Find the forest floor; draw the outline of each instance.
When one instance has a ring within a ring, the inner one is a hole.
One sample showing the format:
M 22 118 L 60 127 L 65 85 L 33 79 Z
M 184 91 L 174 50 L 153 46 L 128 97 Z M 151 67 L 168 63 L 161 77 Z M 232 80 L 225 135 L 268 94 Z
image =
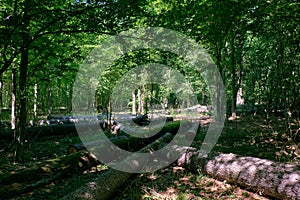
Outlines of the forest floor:
M 233 153 L 241 155 L 257 157 L 287 163 L 300 164 L 300 147 L 299 140 L 300 120 L 294 120 L 288 121 L 282 117 L 271 117 L 250 115 L 248 116 L 243 116 L 233 121 L 226 122 L 222 133 L 213 151 L 227 153 Z M 250 188 L 242 188 L 236 185 L 227 183 L 226 181 L 218 180 L 200 173 L 192 173 L 174 164 L 152 173 L 138 175 L 134 178 L 127 181 L 126 187 L 119 189 L 114 198 L 115 200 L 140 199 L 163 199 L 167 200 L 180 199 L 184 200 L 193 199 L 271 199 L 258 192 L 247 190 Z M 80 138 L 72 136 L 65 136 L 61 137 L 49 137 L 31 143 L 26 154 L 27 159 L 26 163 L 22 164 L 14 163 L 12 160 L 13 154 L 8 154 L 0 157 L 0 175 L 17 171 L 48 159 L 52 159 L 61 156 L 66 155 L 68 145 L 78 143 Z M 56 180 L 42 187 L 39 187 L 22 194 L 12 199 L 59 199 L 87 183 L 91 181 L 106 169 L 97 170 L 94 168 L 80 174 L 76 174 Z M 207 130 L 209 119 L 201 120 L 201 127 L 192 145 L 199 148 Z M 6 199 L 5 196 L 0 196 L 0 199 Z

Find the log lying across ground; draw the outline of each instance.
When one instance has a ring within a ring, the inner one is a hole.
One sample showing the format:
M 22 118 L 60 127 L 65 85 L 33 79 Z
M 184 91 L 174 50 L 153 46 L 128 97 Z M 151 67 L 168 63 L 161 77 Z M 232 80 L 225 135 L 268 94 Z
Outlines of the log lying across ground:
M 212 153 L 207 156 L 203 157 L 199 151 L 192 150 L 185 153 L 182 156 L 178 161 L 178 165 L 184 165 L 192 170 L 199 169 L 204 173 L 223 180 L 243 186 L 249 189 L 261 192 L 264 194 L 280 199 L 300 199 L 300 166 L 296 165 L 273 162 L 269 160 L 246 156 L 240 156 L 233 154 L 216 154 Z
M 116 170 L 112 168 L 102 174 L 92 182 L 89 183 L 81 187 L 75 191 L 62 198 L 62 200 L 103 200 L 110 199 L 118 189 L 119 187 L 123 186 L 127 179 L 133 176 L 135 174 Z M 173 134 L 167 133 L 152 143 L 148 145 L 139 151 L 139 153 L 144 152 L 151 151 L 155 150 L 159 148 L 161 144 L 169 142 L 173 138 Z M 135 168 L 138 172 L 138 168 L 142 167 L 142 164 L 148 162 L 145 160 L 140 163 L 135 163 L 131 166 Z M 129 162 L 132 163 L 132 158 L 127 158 L 125 162 Z
M 165 125 L 158 133 L 151 137 L 147 138 L 141 138 L 133 136 L 128 135 L 122 131 L 118 134 L 120 136 L 113 137 L 109 140 L 119 147 L 126 150 L 133 151 L 137 151 L 143 147 L 149 144 L 155 140 L 162 136 L 166 133 L 170 133 L 174 135 L 177 133 L 180 126 L 180 121 L 175 121 L 177 122 L 170 122 L 166 124 Z M 69 145 L 67 151 L 69 154 L 72 153 L 99 145 L 103 144 L 106 141 L 100 140 L 95 140 L 97 141 L 85 142 L 85 144 L 82 143 L 74 144 Z
M 48 184 L 57 179 L 75 174 L 79 174 L 84 171 L 92 167 L 99 165 L 99 160 L 98 162 L 95 156 L 86 151 L 81 151 L 64 157 L 60 157 L 53 159 L 47 160 L 29 167 L 16 171 L 12 171 L 9 173 L 0 175 L 0 198 L 8 198 L 30 191 L 35 188 Z
M 83 143 L 72 144 L 68 146 L 67 153 L 70 154 L 80 151 L 85 150 L 87 150 L 87 148 L 99 145 L 105 142 L 106 141 L 100 140 L 96 141 L 94 141 L 87 143 L 83 144 Z M 121 140 L 128 139 L 128 137 L 124 136 L 117 136 L 119 137 L 111 138 L 110 139 L 111 142 L 118 140 L 120 141 Z
M 83 150 L 84 151 L 79 151 L 69 155 L 47 160 L 46 161 L 42 161 L 33 165 L 20 170 L 12 171 L 9 173 L 4 174 L 0 174 L 0 198 L 10 198 L 22 193 L 30 191 L 34 189 L 50 183 L 55 180 L 71 176 L 75 174 L 80 174 L 85 171 L 100 164 L 100 163 L 94 155 L 88 152 Z M 153 139 L 144 140 L 137 138 L 119 136 L 116 142 L 120 147 L 124 147 L 126 149 L 140 149 L 146 145 L 152 142 L 161 136 L 163 137 L 168 137 L 171 135 L 175 135 L 179 127 L 180 123 L 176 122 L 166 124 L 160 132 Z M 122 176 L 122 174 L 116 174 L 118 175 L 111 180 L 115 180 Z M 126 174 L 126 172 L 123 176 L 127 177 L 128 175 L 131 176 L 131 174 Z M 97 145 L 99 141 L 96 141 L 95 144 L 90 145 Z M 108 175 L 109 177 L 113 176 L 114 172 L 112 175 Z M 107 183 L 106 179 L 103 183 Z M 167 136 L 162 136 L 167 134 L 168 132 Z
M 29 138 L 39 138 L 51 136 L 75 135 L 78 135 L 77 132 L 75 124 L 63 124 L 59 125 L 54 124 L 50 125 L 37 127 L 28 127 L 26 128 L 27 134 Z M 78 128 L 85 129 L 87 130 L 85 131 L 92 131 L 99 130 L 101 124 L 97 123 L 85 123 L 83 124 L 77 124 Z M 14 135 L 13 130 L 7 129 L 3 130 L 1 130 L 0 135 L 0 139 L 3 140 L 8 141 L 12 141 Z
M 280 199 L 300 199 L 300 167 L 297 165 L 279 163 L 268 160 L 246 156 L 240 156 L 233 154 L 212 153 L 205 156 L 200 152 L 195 149 L 188 147 L 182 147 L 177 150 L 182 153 L 182 157 L 178 159 L 178 165 L 183 166 L 190 170 L 196 170 L 214 177 L 220 179 L 245 187 L 248 189 L 261 192 L 266 195 Z M 115 193 L 118 188 L 123 185 L 128 178 L 134 175 L 129 173 L 118 171 L 111 169 L 105 172 L 92 182 L 84 186 L 63 198 L 64 200 L 79 199 L 109 199 Z M 160 144 L 166 141 L 160 140 Z

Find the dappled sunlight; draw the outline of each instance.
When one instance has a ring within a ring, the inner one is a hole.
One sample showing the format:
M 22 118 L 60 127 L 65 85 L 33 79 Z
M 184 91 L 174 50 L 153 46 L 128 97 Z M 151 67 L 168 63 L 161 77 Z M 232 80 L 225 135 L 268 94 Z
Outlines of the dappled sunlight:
M 130 199 L 136 199 L 175 200 L 181 199 L 185 200 L 204 199 L 257 199 L 266 200 L 268 199 L 256 193 L 250 192 L 240 188 L 235 185 L 230 184 L 225 181 L 220 181 L 198 173 L 196 174 L 188 172 L 185 168 L 176 165 L 172 165 L 167 168 L 162 169 L 152 174 L 142 174 L 133 180 L 128 180 L 128 187 L 120 189 L 120 193 L 117 194 L 115 200 L 125 199 L 126 197 L 130 197 Z
M 231 153 L 236 153 L 242 155 L 246 155 L 280 161 L 283 162 L 299 163 L 300 157 L 299 158 L 300 148 L 298 140 L 300 135 L 297 133 L 299 126 L 296 119 L 291 119 L 292 124 L 291 129 L 291 135 L 287 134 L 286 123 L 286 118 L 269 116 L 269 119 L 262 115 L 247 115 L 228 123 L 226 123 L 222 133 L 214 149 L 216 151 Z M 195 138 L 199 140 L 194 141 L 193 145 L 198 148 L 200 147 L 203 136 L 200 136 L 206 132 L 205 126 Z
M 132 196 L 136 199 L 164 199 L 168 200 L 181 199 L 267 199 L 254 192 L 245 191 L 252 188 L 241 188 L 226 181 L 222 181 L 203 175 L 199 171 L 195 174 L 188 172 L 184 167 L 173 164 L 169 167 L 160 170 L 154 173 L 142 174 L 135 179 L 129 180 L 126 189 L 121 187 L 115 199 L 127 199 L 127 197 Z M 214 150 L 216 151 L 236 153 L 246 156 L 252 156 L 274 160 L 288 160 L 292 163 L 297 163 L 300 153 L 299 146 L 290 139 L 289 135 L 285 134 L 278 124 L 276 126 L 271 124 L 262 117 L 241 116 L 241 117 L 227 124 Z M 59 159 L 66 154 L 68 145 L 78 142 L 77 138 L 68 137 L 62 138 L 50 137 L 45 141 L 37 141 L 37 146 L 32 146 L 30 150 L 35 156 L 27 163 L 21 164 L 12 162 L 1 168 L 1 173 L 17 174 L 21 169 L 26 170 L 33 162 L 40 165 L 40 170 L 44 173 L 55 173 L 57 169 L 49 167 L 53 165 L 63 169 L 67 169 L 69 165 L 58 165 Z M 72 177 L 54 180 L 44 186 L 22 194 L 26 197 L 44 196 L 58 194 L 64 195 L 65 191 L 71 191 L 85 183 L 89 182 L 99 174 L 109 168 L 106 166 L 100 165 L 93 166 Z M 238 162 L 231 163 L 228 160 L 221 165 L 213 164 L 220 172 L 228 166 L 236 169 L 243 165 L 242 169 L 245 174 L 245 180 L 251 180 L 255 181 L 258 177 L 266 177 L 262 180 L 266 183 L 272 182 L 276 177 L 272 172 L 277 170 L 267 161 L 245 159 Z M 203 118 L 200 128 L 190 150 L 200 148 L 211 118 Z M 294 183 L 296 184 L 299 179 L 298 175 L 293 173 L 293 169 L 286 165 L 285 168 L 290 171 L 290 175 L 284 177 L 283 181 L 282 188 L 287 188 Z M 90 161 L 86 156 L 81 156 L 74 173 Z M 22 188 L 21 182 L 16 181 L 8 186 L 12 189 Z M 240 176 L 239 171 L 234 171 L 230 176 L 235 177 Z M 188 149 L 179 147 L 177 150 L 183 152 Z M 266 170 L 268 174 L 261 174 L 259 170 Z M 283 140 L 278 140 L 278 134 L 282 135 Z M 284 125 L 285 119 L 277 120 Z M 26 185 L 33 185 L 34 183 L 27 182 Z M 48 165 L 45 160 L 50 158 Z M 296 128 L 296 122 L 292 125 Z M 10 159 L 7 156 L 2 159 Z

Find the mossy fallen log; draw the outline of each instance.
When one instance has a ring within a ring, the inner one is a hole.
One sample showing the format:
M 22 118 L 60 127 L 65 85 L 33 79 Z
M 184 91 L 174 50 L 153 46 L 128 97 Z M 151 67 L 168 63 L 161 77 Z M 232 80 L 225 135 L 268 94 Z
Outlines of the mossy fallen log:
M 300 166 L 275 162 L 269 160 L 246 156 L 239 156 L 235 154 L 220 154 L 212 153 L 203 157 L 200 152 L 188 147 L 187 150 L 178 161 L 178 165 L 184 165 L 188 168 L 194 170 L 200 170 L 204 173 L 219 179 L 225 180 L 253 190 L 261 192 L 266 195 L 280 199 L 300 199 Z

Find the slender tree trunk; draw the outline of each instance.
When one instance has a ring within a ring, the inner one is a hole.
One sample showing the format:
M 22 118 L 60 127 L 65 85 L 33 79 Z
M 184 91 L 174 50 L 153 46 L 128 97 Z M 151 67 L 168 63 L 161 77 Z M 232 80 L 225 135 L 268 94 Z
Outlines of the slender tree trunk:
M 0 124 L 1 126 L 2 114 L 2 86 L 3 88 L 2 83 L 2 75 L 0 75 Z
M 5 91 L 5 96 L 4 107 L 8 108 L 10 106 L 9 103 L 10 103 L 9 100 L 9 91 Z
M 205 92 L 206 91 L 202 90 L 202 94 L 201 105 L 204 105 L 205 103 Z
M 217 57 L 216 64 L 219 71 L 220 74 L 221 75 L 216 77 L 216 101 L 217 105 L 216 106 L 217 116 L 216 121 L 218 122 L 222 122 L 224 117 L 226 113 L 224 113 L 224 109 L 223 107 L 225 106 L 226 102 L 225 103 L 226 97 L 224 100 L 225 94 L 223 94 L 224 90 L 223 85 L 223 78 L 222 80 L 223 76 L 224 78 L 223 71 L 221 64 L 222 54 L 221 47 L 220 49 L 216 43 L 216 59 Z
M 52 95 L 51 86 L 49 86 L 48 89 L 48 115 L 49 117 L 52 113 Z
M 132 115 L 136 115 L 136 102 L 135 104 L 136 101 L 135 88 L 133 84 L 132 86 Z
M 11 85 L 12 89 L 11 100 L 11 129 L 14 130 L 16 129 L 16 99 L 17 91 L 16 74 L 16 67 L 14 62 L 12 62 L 12 81 Z M 18 0 L 14 0 L 14 12 L 16 15 L 18 4 Z M 7 97 L 6 100 L 8 99 Z M 6 105 L 8 105 L 7 103 Z
M 16 69 L 13 65 L 12 70 L 12 81 L 11 85 L 12 89 L 11 98 L 11 129 L 13 129 L 13 131 L 16 127 Z
M 241 88 L 242 76 L 242 57 L 241 48 L 242 50 L 244 44 L 243 39 L 244 38 L 239 38 L 239 34 L 235 33 L 232 34 L 231 45 L 231 71 L 232 83 L 231 81 L 232 87 L 232 100 L 231 104 L 232 118 L 236 118 L 236 111 L 238 96 L 240 94 L 239 92 Z M 239 67 L 238 72 L 236 69 L 238 64 Z M 236 51 L 236 45 L 238 45 L 237 48 L 238 48 Z M 236 44 L 235 42 L 236 40 Z
M 138 99 L 138 114 L 140 115 L 142 112 L 142 104 L 141 95 L 141 91 L 142 90 L 138 89 L 138 95 L 137 93 Z
M 87 111 L 90 112 L 93 108 L 93 103 L 94 103 L 92 99 L 91 89 L 92 88 L 88 87 L 88 98 L 87 107 Z
M 236 118 L 236 109 L 237 93 L 238 89 L 237 82 L 236 68 L 235 51 L 235 45 L 234 43 L 235 39 L 235 35 L 236 34 L 232 33 L 231 38 L 230 44 L 231 44 L 230 48 L 231 52 L 231 67 L 231 87 L 232 91 L 231 104 L 231 116 L 232 118 Z
M 36 83 L 34 86 L 34 105 L 33 109 L 34 113 L 34 120 L 38 119 L 37 118 L 37 105 L 38 91 L 38 87 Z
M 144 114 L 148 114 L 147 99 L 147 97 L 145 85 L 143 85 L 142 96 L 142 113 Z
M 20 99 L 17 118 L 17 124 L 16 128 L 17 128 L 15 135 L 15 138 L 17 142 L 18 148 L 16 153 L 16 157 L 17 159 L 21 159 L 21 161 L 24 161 L 24 148 L 26 137 L 27 114 L 26 103 L 27 105 L 27 78 L 28 58 L 28 51 L 27 47 L 25 47 L 22 52 L 21 58 L 20 69 L 19 87 L 20 93 Z
M 109 95 L 109 103 L 108 101 L 109 105 L 108 103 L 109 113 L 109 123 L 112 127 L 112 116 L 113 112 L 112 108 L 111 99 Z
M 68 114 L 72 112 L 72 103 L 73 89 L 72 85 L 74 84 L 72 84 L 68 89 L 69 91 L 69 95 L 67 101 L 68 102 L 67 105 L 67 110 Z M 98 107 L 98 101 L 97 94 L 96 92 L 96 96 L 95 98 L 97 102 L 96 104 Z

